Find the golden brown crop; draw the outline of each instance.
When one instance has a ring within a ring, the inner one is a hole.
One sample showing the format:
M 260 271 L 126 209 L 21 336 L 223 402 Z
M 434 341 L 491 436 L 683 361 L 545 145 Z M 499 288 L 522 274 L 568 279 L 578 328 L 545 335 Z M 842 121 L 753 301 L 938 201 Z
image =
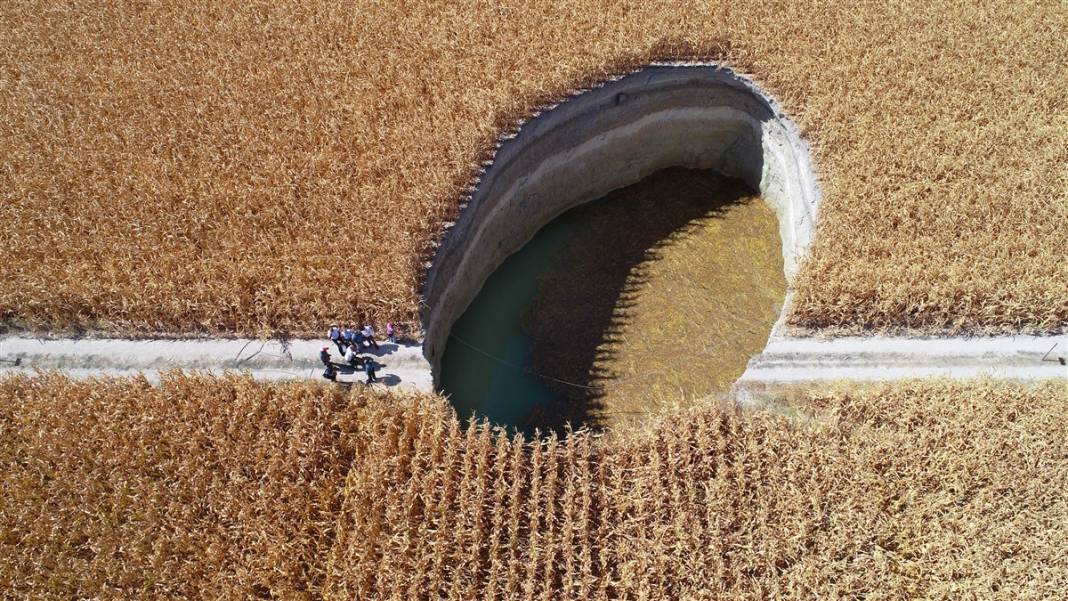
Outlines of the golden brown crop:
M 650 432 L 594 442 L 586 432 L 532 443 L 479 431 L 440 437 L 434 429 L 455 421 L 444 407 L 430 423 L 413 430 L 411 422 L 426 423 L 426 405 L 371 405 L 368 451 L 349 473 L 326 585 L 327 599 L 382 599 L 404 592 L 409 599 L 559 599 L 976 598 L 1043 599 L 1059 596 L 1068 566 L 1062 543 L 1068 535 L 1068 418 L 1063 410 L 1068 394 L 1063 385 L 919 384 L 815 395 L 799 403 L 802 419 L 773 414 L 736 415 L 708 409 L 671 416 Z M 469 466 L 483 461 L 503 470 L 470 485 Z
M 225 598 L 262 597 L 269 593 L 286 598 L 316 598 L 323 581 L 323 558 L 331 546 L 340 490 L 359 442 L 354 434 L 360 400 L 325 387 L 304 385 L 275 388 L 239 378 L 182 377 L 174 375 L 155 388 L 143 379 L 77 383 L 59 376 L 7 379 L 0 382 L 0 598 Z
M 254 597 L 360 599 L 556 599 L 975 598 L 1046 599 L 1060 596 L 1068 570 L 1064 541 L 1068 536 L 1068 390 L 1058 384 L 920 383 L 808 395 L 777 411 L 739 414 L 708 408 L 670 416 L 646 431 L 594 439 L 586 431 L 529 443 L 480 426 L 463 430 L 444 399 L 353 394 L 318 385 L 266 385 L 235 377 L 221 379 L 175 375 L 155 388 L 140 380 L 76 382 L 57 376 L 0 379 L 0 598 Z
M 1068 14 L 1062 1 L 960 3 L 922 0 L 895 3 L 587 1 L 570 2 L 392 2 L 102 3 L 6 2 L 0 9 L 0 319 L 7 326 L 55 329 L 87 328 L 122 334 L 287 331 L 307 335 L 327 320 L 390 317 L 415 323 L 425 256 L 497 135 L 550 99 L 657 58 L 715 58 L 752 73 L 798 120 L 814 145 L 825 194 L 819 236 L 800 281 L 791 324 L 826 329 L 991 331 L 1063 329 L 1068 321 L 1068 266 L 1058 245 L 1068 234 L 1068 107 L 1065 99 Z

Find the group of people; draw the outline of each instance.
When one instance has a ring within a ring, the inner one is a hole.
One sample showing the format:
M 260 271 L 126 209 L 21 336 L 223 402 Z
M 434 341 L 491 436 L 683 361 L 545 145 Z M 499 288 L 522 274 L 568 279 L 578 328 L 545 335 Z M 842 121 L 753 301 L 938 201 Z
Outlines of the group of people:
M 355 325 L 343 329 L 338 325 L 334 325 L 327 331 L 327 338 L 336 346 L 339 353 L 347 364 L 354 370 L 363 369 L 367 377 L 366 381 L 368 385 L 377 382 L 376 371 L 381 365 L 377 364 L 373 356 L 360 356 L 365 348 L 377 350 L 381 348 L 375 338 L 374 328 L 369 324 L 358 330 Z M 329 345 L 321 348 L 320 357 L 325 367 L 323 377 L 332 381 L 336 381 L 337 375 L 337 364 L 331 358 Z M 392 322 L 388 322 L 386 326 L 386 336 L 390 343 L 396 343 L 396 331 Z

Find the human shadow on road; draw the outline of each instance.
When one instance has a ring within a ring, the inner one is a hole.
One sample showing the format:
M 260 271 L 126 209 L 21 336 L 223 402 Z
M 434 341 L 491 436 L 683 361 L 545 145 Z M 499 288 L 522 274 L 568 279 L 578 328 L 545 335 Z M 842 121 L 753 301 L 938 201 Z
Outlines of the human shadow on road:
M 395 374 L 386 374 L 378 378 L 378 382 L 383 384 L 389 387 L 395 386 L 401 383 L 401 378 Z

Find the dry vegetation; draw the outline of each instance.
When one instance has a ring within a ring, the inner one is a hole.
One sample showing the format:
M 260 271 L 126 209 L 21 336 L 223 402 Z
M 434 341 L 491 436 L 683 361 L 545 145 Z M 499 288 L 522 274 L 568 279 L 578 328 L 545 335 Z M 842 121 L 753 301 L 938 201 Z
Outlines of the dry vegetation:
M 5 2 L 0 15 L 0 323 L 16 327 L 101 330 L 120 333 L 318 331 L 317 323 L 358 317 L 415 321 L 423 260 L 497 134 L 546 100 L 661 57 L 717 58 L 751 73 L 793 113 L 815 145 L 825 196 L 819 239 L 800 281 L 791 323 L 824 329 L 1051 330 L 1068 324 L 1068 265 L 1059 246 L 1068 233 L 1068 108 L 1065 94 L 1068 50 L 1068 11 L 1062 1 L 962 3 L 922 0 L 895 3 L 711 2 L 395 2 L 103 3 Z M 355 257 L 348 249 L 352 237 L 362 242 Z
M 330 598 L 571 599 L 903 599 L 1047 599 L 1062 596 L 1068 572 L 1068 496 L 1068 390 L 1056 384 L 1027 390 L 1009 385 L 929 385 L 884 389 L 861 394 L 842 392 L 806 399 L 802 406 L 816 416 L 809 422 L 770 414 L 734 415 L 708 409 L 670 417 L 650 433 L 602 443 L 583 433 L 530 445 L 477 428 L 461 432 L 444 408 L 377 406 L 365 461 L 350 471 L 325 590 Z
M 275 595 L 283 599 L 316 598 L 325 574 L 322 560 L 332 544 L 340 491 L 353 458 L 358 403 L 333 389 L 316 386 L 269 387 L 244 379 L 187 378 L 174 375 L 155 388 L 142 379 L 78 383 L 56 375 L 39 379 L 17 378 L 0 381 L 0 598 L 54 598 L 58 599 L 159 597 L 231 599 Z
M 173 376 L 157 389 L 138 381 L 76 382 L 52 376 L 0 380 L 0 596 L 45 598 L 190 596 L 365 599 L 834 598 L 1049 599 L 1062 595 L 1068 572 L 1068 411 L 1068 391 L 1061 385 L 929 384 L 807 396 L 779 413 L 734 414 L 708 408 L 670 417 L 647 432 L 597 440 L 583 432 L 530 444 L 481 427 L 464 430 L 441 399 L 349 396 L 318 386 L 268 386 L 245 380 Z

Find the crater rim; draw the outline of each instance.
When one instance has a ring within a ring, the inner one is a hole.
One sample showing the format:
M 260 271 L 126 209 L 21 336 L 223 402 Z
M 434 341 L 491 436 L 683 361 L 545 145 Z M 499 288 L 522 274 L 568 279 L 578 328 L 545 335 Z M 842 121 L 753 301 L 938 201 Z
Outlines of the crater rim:
M 462 316 L 492 273 L 553 219 L 570 209 L 637 182 L 662 169 L 676 167 L 713 170 L 745 181 L 774 211 L 778 219 L 787 288 L 782 310 L 768 337 L 782 333 L 794 290 L 795 276 L 814 236 L 820 193 L 808 145 L 774 98 L 748 77 L 715 62 L 655 62 L 571 94 L 569 98 L 537 110 L 514 130 L 499 137 L 493 154 L 473 180 L 468 194 L 461 200 L 459 217 L 445 230 L 426 273 L 422 289 L 421 318 L 424 334 L 423 354 L 431 366 L 434 388 L 439 389 L 441 363 L 453 325 Z

